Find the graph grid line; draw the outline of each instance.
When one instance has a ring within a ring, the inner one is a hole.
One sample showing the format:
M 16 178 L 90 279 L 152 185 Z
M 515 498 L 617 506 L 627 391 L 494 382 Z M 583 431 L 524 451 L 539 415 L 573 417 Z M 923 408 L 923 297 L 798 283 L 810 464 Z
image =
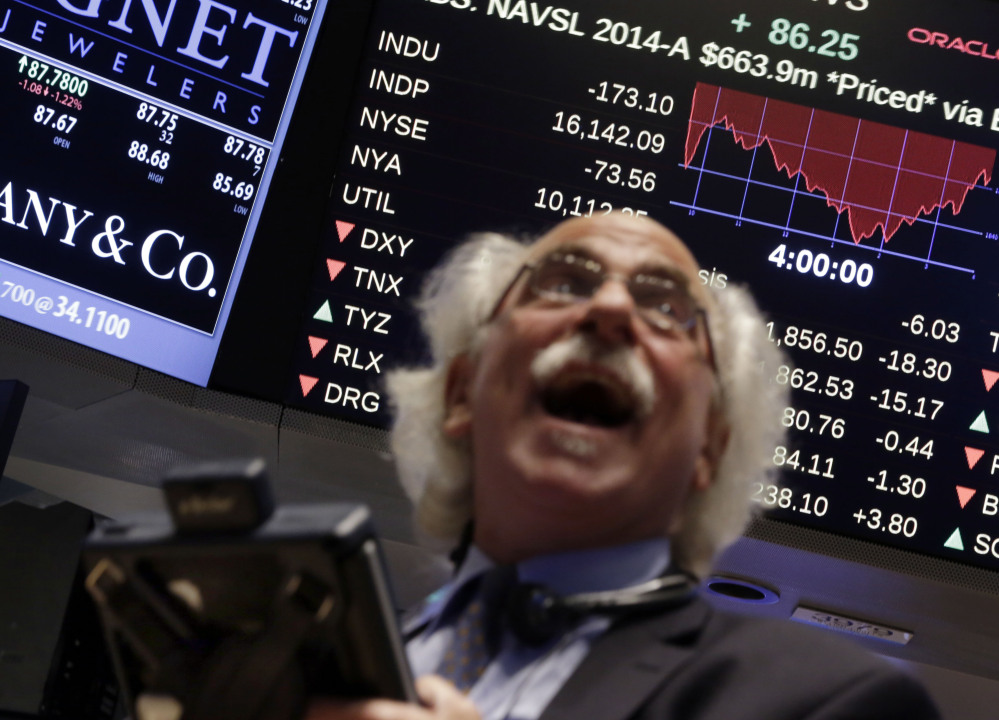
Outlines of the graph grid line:
M 940 222 L 940 211 L 949 204 L 954 214 L 959 213 L 970 190 L 989 184 L 997 152 L 993 149 L 706 84 L 698 83 L 694 94 L 682 167 L 699 172 L 692 203 L 671 202 L 671 204 L 813 237 L 844 243 L 835 237 L 842 213 L 849 218 L 852 245 L 968 272 L 969 269 L 935 261 L 930 257 L 939 227 L 979 237 L 980 232 Z M 736 143 L 753 154 L 745 177 L 708 169 L 706 161 L 717 125 L 733 136 Z M 837 210 L 833 237 L 791 228 L 791 220 L 798 195 L 815 196 L 824 195 L 827 205 Z M 790 204 L 784 225 L 746 217 L 746 199 L 749 187 L 754 184 L 790 193 Z M 737 214 L 704 207 L 700 201 L 703 175 L 714 175 L 744 182 L 742 203 Z M 925 258 L 885 249 L 886 245 L 903 224 L 909 226 L 922 222 L 932 226 L 929 250 Z M 766 142 L 778 169 L 794 180 L 793 189 L 753 179 L 758 148 Z M 859 245 L 863 241 L 880 230 L 881 242 L 875 247 Z M 700 167 L 692 164 L 702 141 L 705 147 Z M 800 186 L 804 177 L 805 192 Z

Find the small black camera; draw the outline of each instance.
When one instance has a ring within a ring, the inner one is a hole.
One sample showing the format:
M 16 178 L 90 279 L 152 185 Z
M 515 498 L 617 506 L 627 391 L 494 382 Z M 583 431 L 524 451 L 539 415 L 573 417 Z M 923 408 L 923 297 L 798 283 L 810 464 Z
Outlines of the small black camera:
M 219 461 L 178 468 L 165 477 L 162 484 L 165 500 L 177 534 L 233 533 L 249 532 L 263 524 L 274 512 L 274 504 L 264 460 L 258 459 Z

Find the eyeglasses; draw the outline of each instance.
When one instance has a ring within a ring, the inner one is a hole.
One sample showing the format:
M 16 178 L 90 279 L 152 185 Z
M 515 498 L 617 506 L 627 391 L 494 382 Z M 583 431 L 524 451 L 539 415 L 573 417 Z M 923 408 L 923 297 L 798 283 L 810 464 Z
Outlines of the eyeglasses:
M 646 272 L 628 276 L 607 272 L 601 263 L 589 257 L 569 252 L 554 252 L 537 261 L 524 265 L 511 285 L 525 272 L 529 273 L 528 286 L 536 296 L 555 303 L 568 304 L 585 301 L 593 297 L 608 279 L 619 280 L 625 284 L 636 306 L 638 314 L 652 327 L 665 331 L 683 330 L 689 333 L 696 325 L 698 316 L 705 317 L 705 312 L 690 295 L 684 283 L 667 275 Z

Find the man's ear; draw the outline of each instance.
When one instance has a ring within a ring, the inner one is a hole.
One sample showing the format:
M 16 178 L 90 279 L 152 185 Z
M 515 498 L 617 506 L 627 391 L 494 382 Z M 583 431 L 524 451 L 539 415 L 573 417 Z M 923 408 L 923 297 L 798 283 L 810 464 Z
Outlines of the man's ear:
M 709 419 L 705 442 L 697 459 L 695 467 L 695 475 L 691 490 L 695 492 L 702 492 L 708 489 L 712 484 L 718 464 L 728 444 L 730 435 L 730 429 L 721 409 L 713 408 Z
M 470 400 L 474 366 L 468 354 L 461 354 L 453 359 L 449 365 L 445 382 L 445 394 L 444 401 L 445 405 L 444 416 L 442 423 L 442 431 L 445 436 L 456 440 L 467 435 L 471 429 L 472 414 Z

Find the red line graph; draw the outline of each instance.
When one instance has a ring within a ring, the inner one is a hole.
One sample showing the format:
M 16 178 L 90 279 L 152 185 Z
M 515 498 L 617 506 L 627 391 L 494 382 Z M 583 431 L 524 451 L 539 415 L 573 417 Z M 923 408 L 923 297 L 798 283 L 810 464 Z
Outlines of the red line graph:
M 880 226 L 886 243 L 904 223 L 911 226 L 919 216 L 950 205 L 954 214 L 959 213 L 968 193 L 980 180 L 990 183 L 996 150 L 698 82 L 695 89 L 685 147 L 685 168 L 690 166 L 706 131 L 721 124 L 744 150 L 752 150 L 767 142 L 778 170 L 785 171 L 790 179 L 801 174 L 809 192 L 819 191 L 826 197 L 827 205 L 847 214 L 854 243 L 873 236 Z

